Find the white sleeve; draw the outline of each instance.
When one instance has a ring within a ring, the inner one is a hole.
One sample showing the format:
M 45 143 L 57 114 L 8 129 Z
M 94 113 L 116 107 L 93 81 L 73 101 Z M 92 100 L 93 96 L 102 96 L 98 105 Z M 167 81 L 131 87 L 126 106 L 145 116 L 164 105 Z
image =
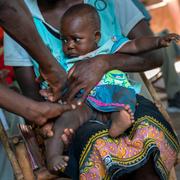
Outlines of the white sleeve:
M 12 39 L 9 35 L 5 34 L 4 37 L 4 59 L 5 65 L 14 66 L 32 66 L 32 61 L 30 60 L 32 60 L 31 56 L 27 53 L 25 49 L 19 45 L 16 41 Z
M 132 30 L 135 25 L 143 19 L 145 18 L 143 14 L 141 12 L 134 4 L 131 0 L 115 0 L 115 14 L 117 19 L 116 19 L 120 25 L 122 34 L 125 36 L 127 36 L 131 30 Z

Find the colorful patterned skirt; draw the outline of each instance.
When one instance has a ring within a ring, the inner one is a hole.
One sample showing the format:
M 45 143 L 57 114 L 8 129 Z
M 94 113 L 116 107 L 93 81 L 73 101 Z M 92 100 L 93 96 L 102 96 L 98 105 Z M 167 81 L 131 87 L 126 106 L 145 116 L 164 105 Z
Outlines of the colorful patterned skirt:
M 124 109 L 124 105 L 129 105 L 133 113 L 135 111 L 136 99 L 136 93 L 134 89 L 131 85 L 125 73 L 121 71 L 117 70 L 112 70 L 105 74 L 101 80 L 91 91 L 87 98 L 87 100 L 88 104 L 97 110 L 103 112 L 113 112 L 118 111 Z
M 161 179 L 168 180 L 169 173 L 175 162 L 179 151 L 179 143 L 177 138 L 172 129 L 153 103 L 141 96 L 137 96 L 138 107 L 136 107 L 135 118 L 136 120 L 132 127 L 123 134 L 119 138 L 113 139 L 108 136 L 108 125 L 95 120 L 90 121 L 81 127 L 77 132 L 77 134 L 70 149 L 70 158 L 69 165 L 65 172 L 74 179 L 90 180 L 93 179 L 97 180 L 104 179 L 116 179 L 126 173 L 130 173 L 144 165 L 148 161 L 150 157 L 153 157 L 155 169 Z

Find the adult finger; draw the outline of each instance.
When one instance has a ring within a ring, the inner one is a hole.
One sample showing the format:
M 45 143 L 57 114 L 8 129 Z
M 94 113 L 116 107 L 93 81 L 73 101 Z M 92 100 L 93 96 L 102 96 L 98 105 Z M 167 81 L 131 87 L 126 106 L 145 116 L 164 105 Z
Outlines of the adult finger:
M 49 88 L 47 89 L 42 89 L 39 91 L 40 95 L 46 98 L 48 98 L 49 95 L 52 94 L 50 89 Z
M 59 105 L 58 110 L 59 114 L 57 115 L 61 115 L 63 112 L 68 111 L 74 109 L 76 109 L 76 105 L 74 104 L 59 104 L 58 107 Z
M 68 128 L 66 128 L 65 130 L 64 128 L 64 133 L 68 136 L 70 136 L 70 132 Z
M 73 135 L 74 137 L 74 130 L 70 128 L 71 129 L 67 129 L 67 127 L 64 132 L 65 133 L 67 134 L 69 142 L 73 141 L 72 140 Z
M 43 82 L 44 80 L 42 76 L 40 75 L 39 77 L 35 78 L 35 82 L 39 83 L 39 84 Z
M 70 69 L 69 73 L 68 71 L 68 76 L 67 81 L 69 86 L 70 86 L 75 83 L 79 83 L 79 79 L 80 75 L 79 74 L 79 70 L 77 68 L 73 67 L 74 68 Z
M 91 89 L 87 89 L 89 90 L 85 90 L 81 98 L 79 98 L 76 100 L 76 104 L 79 106 L 83 105 L 82 104 L 86 99 Z
M 65 130 L 64 128 L 64 135 L 65 133 L 70 140 L 74 134 L 74 130 L 72 128 L 68 129 L 70 128 L 66 128 Z
M 80 90 L 85 88 L 85 84 L 84 86 L 81 82 L 81 84 L 77 85 L 75 88 L 70 91 L 69 92 L 67 100 L 70 101 L 72 101 L 75 97 L 75 96 Z
M 52 104 L 48 104 L 51 105 L 48 109 L 44 115 L 46 118 L 48 122 L 52 120 L 52 119 L 62 115 L 64 112 L 75 109 L 77 107 L 73 104 L 62 104 L 54 103 Z
M 67 89 L 66 94 L 65 92 L 64 98 L 65 100 L 68 99 L 72 92 L 79 84 L 78 82 L 74 81 L 75 82 L 71 83 Z M 68 83 L 69 83 L 69 82 L 68 81 Z
M 65 145 L 68 146 L 72 140 L 72 138 L 74 134 L 74 130 L 70 128 L 71 129 L 66 128 L 64 131 L 63 135 L 61 137 L 62 140 Z
M 75 70 L 75 66 L 74 66 L 69 70 L 68 74 L 68 78 L 69 80 Z
M 54 134 L 52 130 L 53 126 L 53 125 L 52 121 L 51 123 L 48 123 L 43 126 L 40 130 L 40 134 L 44 137 L 47 138 L 48 137 L 52 137 Z
M 49 94 L 48 99 L 49 100 L 52 102 L 54 102 L 58 101 L 61 97 L 61 88 L 59 87 L 52 87 L 52 92 L 53 93 Z
M 68 135 L 65 134 L 61 135 L 61 139 L 66 147 L 69 145 L 69 141 L 67 136 Z
M 40 90 L 40 95 L 43 96 L 43 97 L 51 102 L 55 102 L 59 100 L 59 96 L 57 97 L 55 96 L 58 96 L 54 94 L 56 93 L 53 93 L 52 89 L 42 89 L 44 90 Z

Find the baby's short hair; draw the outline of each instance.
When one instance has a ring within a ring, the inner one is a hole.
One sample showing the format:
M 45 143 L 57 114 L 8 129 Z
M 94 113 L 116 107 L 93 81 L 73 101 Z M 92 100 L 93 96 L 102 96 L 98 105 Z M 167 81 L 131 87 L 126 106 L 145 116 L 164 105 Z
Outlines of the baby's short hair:
M 72 17 L 76 18 L 77 17 L 81 18 L 85 18 L 86 21 L 89 21 L 90 25 L 95 26 L 93 27 L 97 29 L 95 30 L 100 30 L 100 18 L 98 13 L 94 7 L 90 5 L 81 3 L 82 4 L 77 4 L 70 7 L 64 14 L 61 21 L 62 21 L 66 18 L 68 17 Z

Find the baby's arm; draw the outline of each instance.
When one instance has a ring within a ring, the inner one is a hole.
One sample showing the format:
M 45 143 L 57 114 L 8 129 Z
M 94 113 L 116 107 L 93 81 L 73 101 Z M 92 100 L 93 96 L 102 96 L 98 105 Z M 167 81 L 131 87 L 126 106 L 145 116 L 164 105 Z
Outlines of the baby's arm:
M 161 36 L 154 37 L 156 36 L 143 37 L 136 39 L 132 40 L 128 42 L 120 48 L 117 52 L 121 53 L 134 54 L 143 53 L 147 51 L 154 50 L 160 48 L 169 46 L 169 44 L 173 41 L 178 42 L 180 40 L 180 36 L 174 33 L 171 34 L 170 34 L 163 36 L 159 37 Z

